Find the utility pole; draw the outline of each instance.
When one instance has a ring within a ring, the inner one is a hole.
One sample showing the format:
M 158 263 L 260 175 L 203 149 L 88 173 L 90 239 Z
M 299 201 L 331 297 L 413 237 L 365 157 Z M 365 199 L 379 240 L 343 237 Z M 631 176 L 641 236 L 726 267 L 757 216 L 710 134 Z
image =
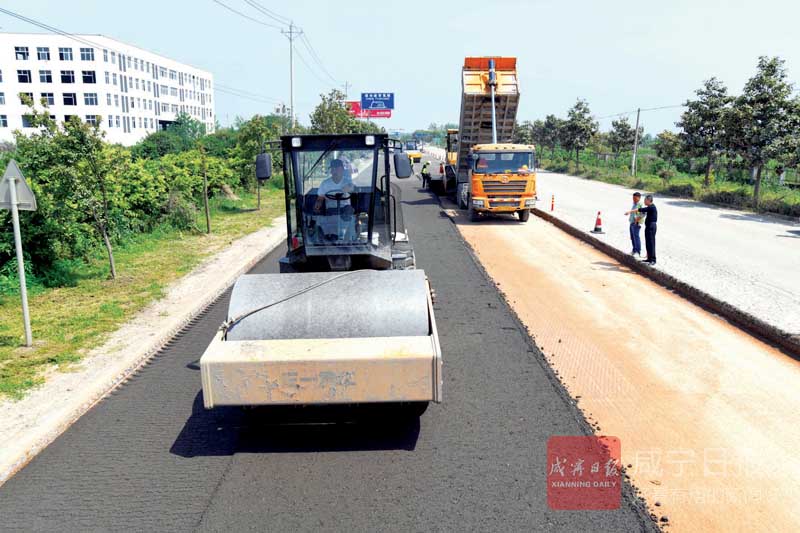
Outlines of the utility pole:
M 293 56 L 293 42 L 296 37 L 302 35 L 303 31 L 299 29 L 296 29 L 291 21 L 288 31 L 281 30 L 283 34 L 287 36 L 290 45 L 289 49 L 290 81 L 290 123 L 293 130 L 295 126 L 294 99 L 294 79 Z
M 208 191 L 207 168 L 205 149 L 202 143 L 200 147 L 202 159 L 203 179 L 203 193 L 204 207 L 207 230 L 207 234 L 210 234 L 211 230 L 210 221 L 210 214 L 208 196 Z
M 345 82 L 343 85 L 343 86 L 345 93 L 345 100 L 347 100 L 349 91 L 349 88 L 352 86 L 349 82 L 345 81 Z
M 639 138 L 639 131 L 640 113 L 641 109 L 637 107 L 637 115 L 635 129 L 635 138 L 632 157 L 631 172 L 631 176 L 636 177 L 636 164 L 638 148 Z

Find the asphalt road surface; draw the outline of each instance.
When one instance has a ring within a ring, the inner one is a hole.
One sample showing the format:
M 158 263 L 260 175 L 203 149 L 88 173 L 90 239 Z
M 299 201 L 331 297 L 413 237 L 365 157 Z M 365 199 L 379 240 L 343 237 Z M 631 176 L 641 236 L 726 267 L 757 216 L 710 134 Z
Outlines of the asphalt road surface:
M 203 410 L 197 359 L 226 315 L 227 297 L 222 298 L 129 382 L 90 411 L 0 489 L 0 528 L 4 531 L 27 530 L 92 531 L 96 530 L 233 531 L 346 530 L 350 531 L 451 530 L 639 531 L 652 526 L 627 494 L 619 511 L 549 511 L 546 496 L 546 441 L 552 435 L 583 435 L 587 426 L 504 301 L 476 263 L 455 228 L 429 193 L 418 190 L 419 180 L 413 177 L 402 185 L 405 219 L 414 244 L 419 266 L 426 271 L 438 296 L 436 312 L 445 364 L 444 404 L 433 404 L 417 424 L 395 424 L 275 425 L 265 412 L 234 409 Z M 276 272 L 280 248 L 255 268 L 255 272 Z
M 800 334 L 800 277 L 797 272 L 800 261 L 800 223 L 783 218 L 723 208 L 679 198 L 656 197 L 655 202 L 659 211 L 657 242 L 658 268 L 791 334 Z M 619 186 L 555 173 L 538 171 L 537 186 L 541 209 L 550 211 L 551 197 L 555 194 L 555 215 L 577 228 L 593 229 L 597 211 L 602 211 L 605 234 L 598 237 L 627 253 L 631 250 L 628 219 L 623 213 L 631 207 L 632 190 Z M 644 237 L 642 232 L 642 242 L 644 255 Z

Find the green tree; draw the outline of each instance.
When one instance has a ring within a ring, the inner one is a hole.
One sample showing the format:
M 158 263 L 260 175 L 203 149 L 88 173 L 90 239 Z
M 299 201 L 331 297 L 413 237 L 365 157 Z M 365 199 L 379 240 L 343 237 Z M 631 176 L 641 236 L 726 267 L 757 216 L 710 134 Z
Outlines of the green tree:
M 555 149 L 558 144 L 561 137 L 561 131 L 564 125 L 564 121 L 551 114 L 546 116 L 543 125 L 541 143 L 551 149 L 551 158 L 555 153 Z
M 321 101 L 313 111 L 310 118 L 311 124 L 311 132 L 318 134 L 350 133 L 355 126 L 356 119 L 351 116 L 349 111 L 345 103 L 345 93 L 334 88 L 328 95 L 324 94 L 320 95 Z
M 632 149 L 636 140 L 636 132 L 634 128 L 630 123 L 627 117 L 623 117 L 613 121 L 607 140 L 616 158 L 623 150 Z M 639 126 L 639 138 L 641 139 L 643 135 L 643 127 Z
M 680 149 L 680 139 L 676 134 L 668 130 L 665 130 L 658 134 L 654 143 L 656 154 L 667 162 L 667 170 L 671 167 L 673 160 L 679 155 Z
M 706 158 L 704 186 L 708 187 L 711 183 L 711 173 L 715 162 L 723 147 L 723 119 L 733 99 L 727 92 L 725 85 L 716 78 L 712 77 L 704 82 L 703 87 L 694 92 L 698 98 L 685 102 L 686 110 L 676 124 L 681 130 L 679 137 L 683 145 L 683 151 L 690 156 Z
M 205 136 L 206 130 L 205 124 L 184 113 L 180 113 L 176 118 L 175 122 L 169 125 L 165 130 L 161 130 L 151 133 L 132 147 L 132 154 L 136 158 L 156 159 L 165 155 L 190 150 L 196 145 L 197 140 Z
M 514 131 L 513 140 L 514 143 L 523 144 L 534 144 L 533 129 L 533 124 L 529 121 L 524 121 L 523 123 L 517 124 Z
M 561 140 L 564 146 L 567 150 L 575 152 L 576 167 L 576 171 L 579 171 L 579 156 L 581 151 L 585 150 L 598 130 L 598 125 L 592 116 L 588 103 L 582 99 L 578 99 L 575 105 L 569 110 L 566 122 L 561 130 L 562 134 Z
M 734 100 L 732 108 L 725 114 L 725 136 L 728 146 L 732 152 L 738 155 L 756 171 L 753 198 L 755 207 L 759 208 L 763 168 L 770 159 L 780 159 L 790 150 L 797 132 L 792 130 L 795 124 L 796 100 L 792 99 L 793 85 L 787 81 L 787 74 L 784 60 L 777 57 L 760 56 L 756 74 L 747 81 L 741 95 Z

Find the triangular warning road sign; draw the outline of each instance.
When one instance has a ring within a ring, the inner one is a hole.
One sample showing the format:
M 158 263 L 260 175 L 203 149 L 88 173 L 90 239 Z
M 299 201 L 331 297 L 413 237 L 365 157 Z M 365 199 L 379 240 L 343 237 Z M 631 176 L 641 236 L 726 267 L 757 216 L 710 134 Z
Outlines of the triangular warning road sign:
M 19 210 L 35 211 L 37 209 L 35 197 L 32 191 L 26 181 L 15 160 L 11 159 L 9 162 L 3 176 L 0 180 L 0 209 L 11 209 L 11 193 L 10 188 L 13 177 L 16 185 L 17 206 Z

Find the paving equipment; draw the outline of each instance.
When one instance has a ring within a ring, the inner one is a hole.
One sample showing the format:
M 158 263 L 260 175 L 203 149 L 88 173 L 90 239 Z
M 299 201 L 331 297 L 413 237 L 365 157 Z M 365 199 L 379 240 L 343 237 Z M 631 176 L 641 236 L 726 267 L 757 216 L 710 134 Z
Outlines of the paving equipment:
M 405 150 L 408 156 L 412 163 L 417 163 L 421 162 L 422 157 L 422 153 L 419 141 L 415 140 L 409 140 L 405 142 Z
M 396 178 L 408 178 L 412 173 L 408 156 L 397 147 L 390 165 L 389 149 L 396 143 L 384 134 L 361 135 L 298 135 L 281 137 L 288 232 L 287 253 L 280 261 L 280 274 L 247 274 L 237 280 L 231 295 L 227 319 L 200 359 L 205 408 L 235 405 L 392 404 L 418 416 L 431 401 L 442 401 L 442 360 L 428 281 L 423 271 L 415 268 L 414 252 L 403 224 L 397 184 L 390 180 L 393 165 Z M 272 161 L 269 154 L 260 154 L 256 166 L 259 179 L 271 176 Z
M 457 202 L 462 209 L 468 209 L 472 220 L 479 220 L 482 215 L 490 213 L 517 213 L 521 221 L 527 221 L 536 199 L 535 151 L 533 145 L 512 144 L 520 93 L 516 67 L 516 57 L 466 57 L 462 71 L 462 95 L 455 174 L 455 193 Z

